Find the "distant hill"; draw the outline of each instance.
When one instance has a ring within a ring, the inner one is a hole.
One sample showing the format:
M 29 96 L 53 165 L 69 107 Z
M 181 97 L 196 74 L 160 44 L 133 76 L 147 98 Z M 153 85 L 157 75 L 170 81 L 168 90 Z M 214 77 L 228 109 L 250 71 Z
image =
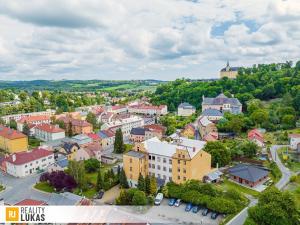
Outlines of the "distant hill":
M 122 80 L 118 81 L 112 80 L 34 80 L 30 81 L 0 81 L 0 89 L 18 89 L 31 91 L 36 90 L 48 90 L 52 91 L 56 90 L 58 91 L 85 92 L 105 90 L 109 91 L 112 90 L 132 90 L 141 88 L 146 89 L 150 87 L 156 86 L 165 81 L 153 80 Z

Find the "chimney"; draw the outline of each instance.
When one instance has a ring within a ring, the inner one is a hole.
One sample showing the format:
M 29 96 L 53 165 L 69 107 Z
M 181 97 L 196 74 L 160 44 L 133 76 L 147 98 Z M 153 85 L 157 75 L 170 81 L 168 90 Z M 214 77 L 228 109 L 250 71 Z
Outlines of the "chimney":
M 15 162 L 16 160 L 16 154 L 13 154 L 12 157 L 12 161 Z

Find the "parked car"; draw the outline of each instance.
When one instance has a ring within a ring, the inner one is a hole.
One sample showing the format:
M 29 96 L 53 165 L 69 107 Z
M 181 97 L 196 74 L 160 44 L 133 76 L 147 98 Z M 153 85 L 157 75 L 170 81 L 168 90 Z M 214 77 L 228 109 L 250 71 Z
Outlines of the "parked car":
M 212 212 L 211 217 L 211 219 L 216 219 L 218 217 L 219 213 L 215 212 Z
M 203 216 L 207 216 L 209 212 L 209 209 L 205 208 L 202 213 Z
M 177 199 L 175 203 L 175 206 L 178 207 L 180 206 L 182 202 L 181 199 Z
M 163 194 L 162 193 L 158 193 L 154 201 L 155 206 L 156 205 L 160 205 L 162 200 L 163 200 Z
M 176 201 L 176 199 L 172 198 L 170 199 L 169 200 L 168 206 L 169 205 L 170 206 L 174 206 L 174 205 Z
M 200 206 L 195 206 L 192 208 L 192 212 L 195 213 L 199 212 L 201 208 Z
M 187 212 L 191 211 L 191 210 L 193 207 L 192 203 L 188 203 L 185 208 L 186 213 Z
M 100 191 L 97 196 L 97 199 L 102 199 L 103 195 L 104 195 L 104 191 Z

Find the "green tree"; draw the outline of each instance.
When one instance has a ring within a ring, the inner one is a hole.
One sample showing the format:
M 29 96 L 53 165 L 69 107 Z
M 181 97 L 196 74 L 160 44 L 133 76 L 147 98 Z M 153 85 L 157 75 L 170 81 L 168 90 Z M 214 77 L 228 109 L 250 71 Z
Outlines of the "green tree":
M 78 185 L 81 189 L 86 190 L 87 186 L 87 180 L 84 166 L 84 162 L 82 161 L 79 162 L 75 161 L 69 161 L 68 168 L 69 174 L 74 178 Z
M 147 203 L 147 199 L 145 193 L 143 191 L 139 191 L 139 190 L 135 192 L 133 197 L 132 200 L 132 205 L 146 205 Z
M 69 137 L 72 137 L 73 135 L 73 126 L 71 120 L 68 124 L 68 132 L 67 132 Z
M 214 141 L 216 142 L 207 142 L 204 149 L 207 152 L 211 154 L 212 160 L 212 166 L 216 167 L 217 165 L 221 167 L 226 165 L 230 162 L 231 158 L 231 156 L 230 152 L 223 143 L 219 141 Z
M 150 179 L 149 175 L 146 175 L 145 180 L 145 191 L 147 195 L 150 194 Z
M 124 169 L 121 169 L 119 177 L 120 185 L 122 188 L 129 188 L 129 186 L 126 175 Z
M 257 152 L 258 146 L 253 142 L 248 141 L 244 141 L 239 147 L 241 151 L 242 151 L 244 156 L 249 157 L 250 157 L 250 158 L 255 156 Z
M 23 125 L 23 131 L 22 131 L 25 135 L 29 136 L 30 134 L 30 130 L 29 126 L 25 120 L 25 123 Z
M 96 187 L 97 191 L 98 191 L 102 189 L 103 189 L 103 179 L 102 174 L 100 169 L 98 170 L 97 179 Z
M 150 179 L 150 193 L 151 195 L 155 195 L 157 191 L 157 183 L 156 179 L 154 175 L 152 175 Z
M 141 175 L 143 174 L 140 174 L 138 180 L 137 188 L 141 191 L 145 191 L 146 187 L 145 189 L 145 180 L 143 176 Z
M 259 110 L 255 110 L 250 116 L 250 117 L 252 120 L 257 126 L 260 125 L 265 122 L 269 120 L 269 116 L 268 111 L 261 109 L 257 109 Z
M 17 128 L 17 122 L 13 119 L 12 118 L 9 122 L 9 127 L 16 130 Z
M 120 128 L 116 130 L 115 138 L 114 147 L 114 153 L 120 154 L 124 152 L 125 150 L 125 146 L 123 140 L 123 136 L 122 131 Z
M 93 158 L 91 158 L 89 159 L 84 161 L 84 165 L 85 169 L 88 173 L 91 173 L 96 171 L 100 169 L 100 163 L 97 159 Z
M 98 129 L 99 127 L 98 122 L 97 124 L 97 119 L 95 114 L 91 112 L 90 112 L 87 114 L 86 121 L 92 124 L 94 129 Z

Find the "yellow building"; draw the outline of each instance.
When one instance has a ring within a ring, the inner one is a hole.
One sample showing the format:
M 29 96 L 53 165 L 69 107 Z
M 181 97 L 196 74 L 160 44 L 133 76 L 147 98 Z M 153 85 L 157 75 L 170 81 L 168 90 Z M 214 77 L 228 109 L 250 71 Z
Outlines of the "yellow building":
M 158 179 L 164 180 L 165 183 L 172 181 L 176 183 L 181 183 L 191 179 L 202 180 L 204 176 L 211 172 L 211 155 L 203 150 L 206 142 L 184 138 L 181 138 L 170 143 L 166 142 L 162 142 L 157 138 L 155 137 L 145 141 L 136 145 L 134 149 L 123 156 L 123 167 L 128 180 L 129 185 L 133 187 L 137 185 L 139 174 L 141 174 L 145 177 L 147 175 L 154 176 Z
M 22 133 L 13 129 L 0 125 L 0 149 L 4 150 L 10 153 L 14 153 L 28 150 L 28 137 Z
M 221 69 L 220 74 L 220 78 L 227 77 L 230 79 L 235 79 L 237 77 L 238 73 L 238 71 L 239 67 L 231 67 L 229 66 L 229 62 L 227 62 L 227 64 L 225 68 Z
M 195 138 L 195 134 L 196 130 L 193 124 L 188 124 L 188 126 L 187 124 L 183 130 L 182 129 L 181 136 L 188 138 L 194 139 Z

